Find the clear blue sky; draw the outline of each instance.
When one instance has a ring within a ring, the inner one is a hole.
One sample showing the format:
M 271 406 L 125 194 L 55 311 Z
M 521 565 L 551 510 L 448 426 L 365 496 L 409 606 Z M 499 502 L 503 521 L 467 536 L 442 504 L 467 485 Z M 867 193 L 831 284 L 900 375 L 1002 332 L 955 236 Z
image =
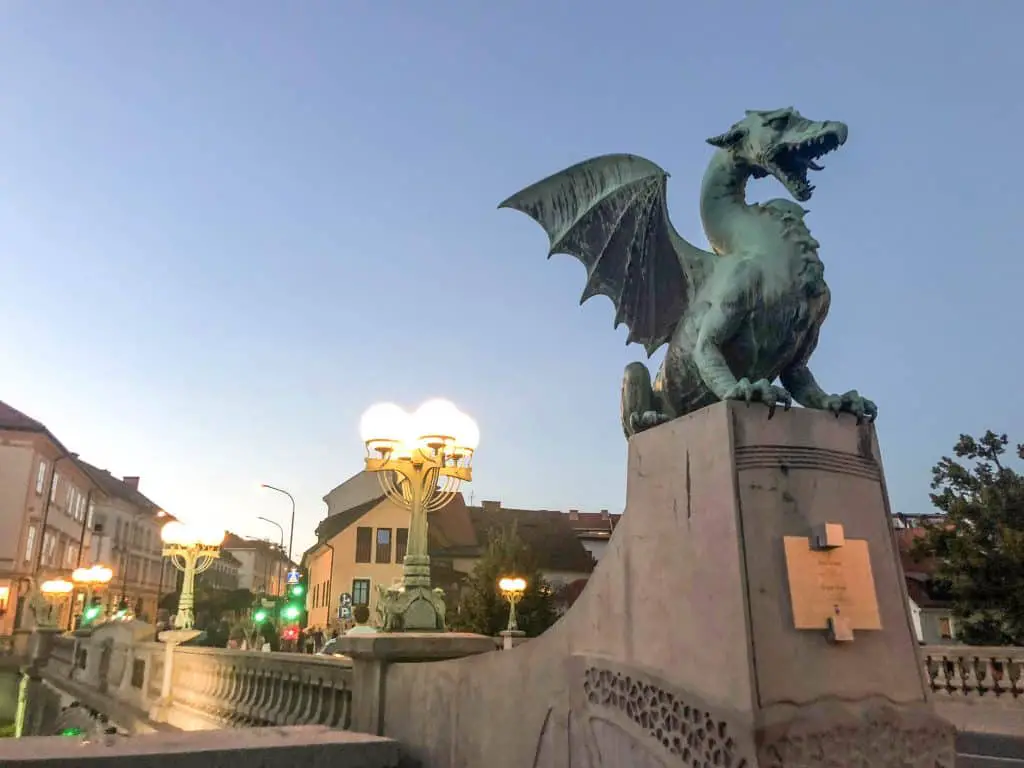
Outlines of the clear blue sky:
M 474 495 L 520 506 L 619 510 L 624 502 L 624 446 L 617 415 L 621 367 L 644 354 L 612 329 L 612 307 L 603 297 L 578 308 L 584 269 L 568 256 L 545 262 L 545 235 L 522 215 L 494 208 L 502 198 L 544 175 L 595 154 L 620 150 L 645 155 L 671 171 L 670 203 L 678 230 L 703 245 L 696 205 L 700 178 L 711 151 L 703 142 L 751 109 L 794 105 L 811 118 L 844 120 L 852 128 L 848 145 L 830 158 L 809 208 L 834 298 L 813 368 L 831 392 L 856 388 L 880 404 L 879 430 L 895 510 L 926 511 L 930 466 L 964 432 L 995 428 L 1024 441 L 1020 307 L 1024 275 L 1020 134 L 1024 119 L 1019 48 L 1024 6 L 1019 0 L 939 3 L 905 0 L 698 3 L 589 0 L 302 2 L 176 0 L 167 2 L 0 2 L 0 398 L 46 422 L 74 451 L 119 475 L 141 474 L 143 491 L 183 519 L 218 519 L 241 534 L 277 535 L 254 516 L 286 517 L 287 501 L 255 490 L 261 480 L 292 489 L 299 502 L 296 549 L 310 545 L 325 492 L 361 467 L 358 416 L 375 400 L 413 406 L 429 396 L 447 396 L 478 418 L 482 431 Z M 779 195 L 774 181 L 751 190 L 758 199 Z

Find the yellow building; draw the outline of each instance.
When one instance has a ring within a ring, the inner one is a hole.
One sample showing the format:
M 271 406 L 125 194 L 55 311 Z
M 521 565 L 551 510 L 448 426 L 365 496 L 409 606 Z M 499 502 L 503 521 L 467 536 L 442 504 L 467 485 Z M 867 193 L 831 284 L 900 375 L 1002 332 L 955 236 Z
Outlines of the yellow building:
M 408 536 L 409 512 L 385 498 L 372 474 L 360 473 L 325 496 L 329 515 L 317 526 L 317 543 L 302 556 L 307 575 L 308 626 L 326 628 L 338 625 L 342 596 L 348 594 L 353 605 L 366 604 L 375 617 L 379 590 L 400 581 Z M 485 501 L 479 506 L 467 506 L 459 493 L 449 505 L 429 516 L 429 547 L 433 585 L 442 588 L 456 601 L 460 584 L 471 571 L 486 546 L 492 530 L 515 524 L 521 539 L 534 552 L 544 577 L 557 589 L 589 576 L 595 562 L 574 531 L 568 515 L 549 510 L 506 509 L 498 502 Z

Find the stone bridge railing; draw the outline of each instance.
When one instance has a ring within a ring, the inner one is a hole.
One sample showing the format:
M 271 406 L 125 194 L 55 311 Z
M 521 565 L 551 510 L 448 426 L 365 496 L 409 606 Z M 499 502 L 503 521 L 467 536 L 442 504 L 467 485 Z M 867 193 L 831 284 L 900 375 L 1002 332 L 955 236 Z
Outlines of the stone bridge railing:
M 349 660 L 329 657 L 178 646 L 173 653 L 172 701 L 167 718 L 168 724 L 189 730 L 255 726 L 320 725 L 341 729 L 349 728 L 353 718 L 352 669 Z M 924 679 L 940 711 L 965 730 L 1024 730 L 1024 648 L 925 645 L 921 649 Z M 68 635 L 56 637 L 46 676 L 54 682 L 68 681 L 70 687 L 95 692 L 126 707 L 143 722 L 160 698 L 166 647 L 162 642 L 113 643 L 92 638 L 77 638 Z
M 351 665 L 347 660 L 298 654 L 262 652 L 179 646 L 173 650 L 171 701 L 161 708 L 167 724 L 190 731 L 242 726 L 322 725 L 347 730 L 352 719 Z M 99 634 L 87 639 L 64 636 L 56 638 L 46 676 L 59 687 L 63 681 L 69 691 L 95 692 L 126 708 L 143 724 L 160 700 L 167 646 L 158 642 L 115 643 L 97 640 Z

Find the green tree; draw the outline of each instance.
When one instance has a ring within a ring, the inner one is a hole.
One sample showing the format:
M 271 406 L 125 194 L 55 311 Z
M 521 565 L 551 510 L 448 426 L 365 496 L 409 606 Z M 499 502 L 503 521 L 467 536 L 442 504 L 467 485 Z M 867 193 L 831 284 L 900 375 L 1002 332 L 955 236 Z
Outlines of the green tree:
M 553 591 L 542 575 L 530 550 L 522 540 L 514 525 L 491 531 L 486 549 L 465 583 L 457 617 L 453 617 L 452 625 L 464 631 L 494 636 L 507 627 L 510 606 L 502 596 L 497 586 L 500 579 L 506 576 L 522 577 L 528 585 L 517 607 L 518 627 L 528 636 L 533 637 L 542 633 L 557 620 Z
M 1008 437 L 988 431 L 978 439 L 962 434 L 954 448 L 955 458 L 943 457 L 933 469 L 931 502 L 945 514 L 941 520 L 926 525 L 926 535 L 916 542 L 913 554 L 917 559 L 934 558 L 940 588 L 948 591 L 961 624 L 961 637 L 965 642 L 984 645 L 1024 645 L 1024 475 L 1006 464 Z M 1017 445 L 1015 454 L 1024 461 L 1024 445 Z

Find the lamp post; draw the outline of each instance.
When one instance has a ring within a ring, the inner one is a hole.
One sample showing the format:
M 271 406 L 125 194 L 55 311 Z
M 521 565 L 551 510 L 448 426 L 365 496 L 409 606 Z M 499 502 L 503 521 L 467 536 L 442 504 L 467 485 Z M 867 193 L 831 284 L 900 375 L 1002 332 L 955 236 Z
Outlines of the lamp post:
M 523 596 L 527 585 L 525 579 L 518 577 L 504 577 L 499 580 L 498 585 L 503 597 L 509 602 L 510 607 L 508 624 L 506 629 L 500 633 L 504 640 L 504 650 L 512 650 L 514 637 L 521 637 L 524 633 L 518 629 L 516 610 L 516 606 Z
M 161 695 L 150 711 L 150 718 L 157 722 L 166 722 L 172 704 L 173 652 L 175 646 L 192 639 L 201 633 L 194 629 L 194 584 L 196 574 L 207 570 L 220 555 L 220 546 L 225 536 L 224 530 L 191 528 L 175 520 L 164 525 L 161 531 L 161 538 L 164 543 L 162 554 L 169 559 L 175 567 L 183 572 L 182 587 L 173 629 L 160 633 L 159 638 L 166 646 Z
M 392 501 L 410 512 L 409 532 L 401 585 L 388 589 L 384 594 L 385 631 L 444 631 L 445 607 L 442 590 L 431 590 L 427 513 L 441 509 L 455 496 L 461 483 L 472 481 L 472 461 L 479 439 L 479 429 L 472 419 L 446 400 L 430 400 L 410 415 L 394 404 L 377 404 L 368 409 L 361 419 L 360 431 L 367 453 L 365 461 L 366 469 L 375 473 L 386 496 Z
M 169 558 L 173 565 L 183 573 L 182 588 L 174 624 L 175 630 L 192 630 L 194 625 L 194 584 L 196 575 L 207 570 L 220 555 L 220 546 L 224 538 L 224 531 L 209 531 L 194 529 L 179 522 L 169 522 L 161 529 L 161 537 L 164 543 L 163 556 Z
M 72 573 L 72 583 L 84 587 L 85 591 L 82 615 L 83 623 L 91 622 L 98 618 L 103 612 L 101 606 L 93 606 L 92 601 L 95 590 L 109 583 L 114 575 L 111 568 L 99 564 L 86 568 L 76 568 Z
M 291 506 L 291 519 L 290 524 L 288 549 L 287 553 L 289 562 L 292 563 L 292 552 L 294 532 L 295 516 L 296 507 L 294 498 L 291 493 L 283 489 L 264 483 L 260 487 L 277 492 L 286 496 L 290 500 Z
M 284 534 L 283 527 L 275 521 L 263 516 L 259 516 L 256 518 L 277 527 L 280 533 L 280 541 L 279 548 L 282 553 L 284 549 L 283 543 L 284 541 Z M 279 558 L 277 558 L 276 570 L 277 572 L 277 587 L 280 587 L 283 580 L 281 574 L 282 565 Z

